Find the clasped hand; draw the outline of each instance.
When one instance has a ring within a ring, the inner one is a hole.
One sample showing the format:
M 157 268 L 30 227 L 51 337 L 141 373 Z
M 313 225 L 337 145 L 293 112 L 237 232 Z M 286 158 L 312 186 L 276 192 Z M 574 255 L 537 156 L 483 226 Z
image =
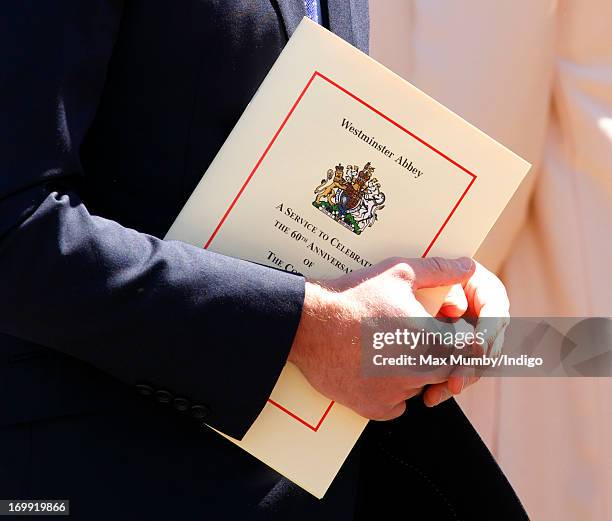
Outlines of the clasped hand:
M 454 373 L 447 375 L 422 375 L 379 377 L 366 377 L 361 369 L 360 334 L 362 320 L 369 317 L 394 318 L 430 316 L 414 295 L 420 289 L 447 286 L 451 288 L 438 314 L 451 318 L 466 316 L 474 317 L 476 331 L 480 329 L 485 341 L 476 348 L 491 356 L 499 355 L 509 315 L 509 303 L 505 288 L 497 277 L 471 258 L 447 259 L 434 257 L 421 259 L 391 258 L 371 267 L 331 280 L 307 280 L 304 307 L 301 319 L 288 359 L 297 365 L 313 387 L 326 396 L 352 409 L 366 418 L 377 420 L 395 419 L 404 412 L 407 399 L 422 393 L 426 405 L 435 406 L 475 382 L 477 377 Z M 482 320 L 495 316 L 495 328 L 488 320 L 486 330 L 482 329 Z

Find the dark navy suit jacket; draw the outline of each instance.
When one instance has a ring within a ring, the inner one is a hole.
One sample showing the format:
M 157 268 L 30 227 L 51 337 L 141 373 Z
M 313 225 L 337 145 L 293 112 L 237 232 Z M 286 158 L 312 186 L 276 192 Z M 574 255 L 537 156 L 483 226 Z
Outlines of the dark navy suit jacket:
M 138 512 L 153 512 L 168 519 L 172 508 L 192 518 L 244 518 L 269 505 L 280 493 L 279 476 L 202 425 L 203 421 L 239 439 L 260 412 L 286 360 L 301 313 L 304 288 L 303 278 L 174 242 L 161 240 L 306 11 L 302 0 L 90 0 L 4 1 L 0 18 L 0 368 L 0 497 L 73 498 L 73 516 L 95 517 L 95 498 L 127 509 L 115 519 L 141 518 Z M 334 32 L 365 49 L 369 37 L 366 0 L 329 0 L 329 22 Z
M 376 475 L 393 473 L 378 464 L 385 458 L 369 452 L 370 484 L 358 484 L 359 449 L 354 451 L 323 501 L 317 501 L 206 427 L 203 422 L 240 439 L 261 410 L 285 362 L 302 311 L 304 286 L 303 278 L 178 243 L 161 240 L 304 14 L 303 0 L 16 0 L 3 2 L 0 11 L 0 389 L 0 498 L 71 499 L 72 519 L 352 519 L 355 496 L 365 489 L 376 490 Z M 395 436 L 401 449 L 408 432 L 422 436 L 409 444 L 425 444 L 440 432 L 462 429 L 490 469 L 474 487 L 498 487 L 516 510 L 516 498 L 455 404 L 430 411 L 414 404 L 408 425 L 422 425 Z M 427 474 L 411 497 L 444 510 L 451 520 L 461 508 L 461 490 L 452 479 L 442 500 L 437 494 L 448 475 L 446 460 L 433 465 L 433 454 L 420 451 Z M 368 38 L 367 0 L 327 0 L 330 29 L 366 51 Z M 395 480 L 409 487 L 409 477 Z

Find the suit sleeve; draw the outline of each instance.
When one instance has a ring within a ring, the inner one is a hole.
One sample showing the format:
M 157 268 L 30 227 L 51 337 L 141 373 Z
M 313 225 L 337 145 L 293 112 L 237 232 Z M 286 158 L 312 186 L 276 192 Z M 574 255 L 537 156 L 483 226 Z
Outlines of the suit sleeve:
M 79 148 L 95 114 L 121 16 L 121 3 L 109 0 L 30 2 L 24 0 L 4 2 L 0 24 L 0 113 L 0 302 L 0 331 L 80 359 L 131 385 L 145 383 L 204 405 L 211 411 L 205 422 L 234 437 L 241 438 L 262 409 L 284 365 L 300 318 L 304 292 L 304 279 L 286 273 L 220 255 L 177 242 L 161 240 L 89 213 L 75 189 L 83 173 L 78 156 Z

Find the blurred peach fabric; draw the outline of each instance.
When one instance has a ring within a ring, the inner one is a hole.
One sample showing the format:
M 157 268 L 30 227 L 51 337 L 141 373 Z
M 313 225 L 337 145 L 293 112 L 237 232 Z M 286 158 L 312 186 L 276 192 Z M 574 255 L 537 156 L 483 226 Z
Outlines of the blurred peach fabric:
M 532 163 L 533 170 L 479 252 L 478 259 L 500 273 L 509 289 L 513 315 L 612 316 L 612 0 L 371 0 L 371 55 Z M 462 395 L 461 404 L 499 461 L 534 520 L 575 521 L 612 521 L 612 379 L 526 379 L 485 380 Z

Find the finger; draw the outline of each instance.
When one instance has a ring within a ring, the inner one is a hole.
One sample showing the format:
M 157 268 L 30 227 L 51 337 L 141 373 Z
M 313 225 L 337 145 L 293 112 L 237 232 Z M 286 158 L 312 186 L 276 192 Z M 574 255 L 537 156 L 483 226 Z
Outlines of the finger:
M 448 379 L 448 389 L 454 395 L 460 394 L 464 390 L 475 383 L 480 379 L 482 371 L 476 368 L 464 367 L 456 367 Z M 505 334 L 506 323 L 502 321 L 496 322 L 496 324 L 502 324 L 500 329 L 490 336 L 484 344 L 476 343 L 470 347 L 470 351 L 469 356 L 474 356 L 481 357 L 485 355 L 492 357 L 497 357 L 501 355 Z
M 415 289 L 445 286 L 450 286 L 456 284 L 464 284 L 468 281 L 475 269 L 475 265 L 473 260 L 467 257 L 455 259 L 448 259 L 437 257 L 413 259 L 408 263 L 414 274 L 413 285 Z
M 444 301 L 440 309 L 439 314 L 445 317 L 452 318 L 458 318 L 464 315 L 468 308 L 468 301 L 462 286 L 458 284 L 454 284 L 451 288 Z
M 468 387 L 478 381 L 480 377 L 480 373 L 478 369 L 474 367 L 460 365 L 454 367 L 452 372 L 448 379 L 447 386 L 449 390 L 453 395 L 457 395 L 464 391 Z M 480 357 L 483 353 L 483 347 L 475 342 L 467 346 L 466 357 Z
M 417 388 L 412 388 L 406 392 L 405 391 L 405 396 L 403 397 L 403 401 L 406 401 L 422 393 L 423 391 L 423 387 L 419 387 Z
M 466 374 L 461 375 L 454 375 L 450 376 L 447 385 L 448 389 L 451 394 L 456 395 L 460 394 L 467 388 L 475 383 L 480 379 L 480 375 L 474 375 L 470 376 Z
M 438 405 L 452 396 L 449 390 L 448 390 L 446 382 L 441 383 L 429 386 L 424 392 L 423 397 L 424 402 L 427 407 L 433 407 Z
M 475 266 L 474 273 L 467 283 L 464 288 L 469 305 L 468 311 L 474 317 L 486 316 L 491 317 L 502 317 L 508 315 L 510 306 L 508 296 L 505 288 L 502 282 L 495 275 L 480 264 L 475 261 Z
M 486 355 L 490 357 L 499 357 L 502 352 L 505 335 L 505 330 L 508 324 L 506 319 L 496 317 L 493 322 L 487 321 L 488 327 L 495 323 L 495 326 L 491 328 L 492 332 L 486 336 L 485 343 L 475 343 L 470 349 L 470 356 L 481 356 Z M 480 372 L 473 368 L 463 367 L 457 367 L 449 377 L 447 384 L 448 390 L 454 395 L 458 395 L 470 386 L 477 382 L 480 378 Z M 478 325 L 475 331 L 478 332 Z
M 506 312 L 500 311 L 495 311 L 500 314 L 494 316 L 480 316 L 477 321 L 475 329 L 476 339 L 483 339 L 483 342 L 477 341 L 475 347 L 481 351 L 479 355 L 485 354 L 488 356 L 498 356 L 501 352 L 503 344 L 505 330 L 509 323 L 509 317 Z M 483 308 L 483 315 L 486 313 L 488 315 L 489 310 Z M 507 316 L 502 316 L 504 312 Z
M 449 378 L 447 382 L 447 387 L 451 394 L 456 395 L 460 394 L 463 390 L 466 385 L 468 378 L 467 376 L 456 374 L 452 374 Z
M 505 326 L 499 333 L 495 341 L 492 346 L 490 351 L 489 356 L 493 358 L 497 358 L 501 356 L 503 348 L 505 337 Z

